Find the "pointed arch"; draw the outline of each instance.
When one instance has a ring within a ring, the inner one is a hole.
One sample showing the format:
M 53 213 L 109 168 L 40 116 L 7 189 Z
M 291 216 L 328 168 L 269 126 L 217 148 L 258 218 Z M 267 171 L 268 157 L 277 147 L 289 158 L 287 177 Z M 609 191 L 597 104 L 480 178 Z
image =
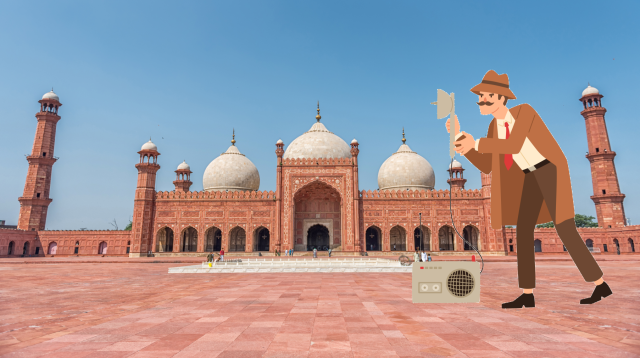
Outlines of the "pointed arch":
M 451 226 L 447 225 L 443 225 L 438 231 L 438 235 L 439 247 L 440 251 L 455 251 L 455 232 Z
M 205 231 L 205 252 L 213 252 L 220 251 L 222 247 L 222 233 L 220 229 L 216 226 L 212 226 Z
M 243 228 L 239 226 L 235 226 L 229 233 L 229 252 L 244 252 L 246 249 L 246 232 Z
M 379 227 L 375 225 L 370 225 L 366 230 L 365 234 L 366 238 L 365 243 L 365 251 L 382 251 L 382 231 Z
M 414 250 L 427 251 L 431 251 L 430 243 L 431 232 L 429 228 L 424 225 L 418 226 L 414 229 Z
M 406 231 L 401 225 L 395 225 L 390 231 L 390 247 L 391 251 L 406 251 Z
M 172 252 L 174 244 L 174 233 L 172 229 L 167 226 L 165 226 L 158 230 L 156 237 L 156 252 Z
M 190 225 L 182 230 L 180 237 L 180 246 L 181 252 L 197 252 L 198 234 L 197 230 Z
M 540 239 L 535 239 L 534 242 L 534 252 L 542 252 L 542 243 Z
M 463 232 L 463 236 L 467 242 L 464 242 L 464 251 L 475 250 L 467 243 L 468 242 L 478 250 L 479 251 L 481 250 L 480 246 L 479 233 L 479 229 L 473 225 L 469 224 L 464 227 Z
M 254 230 L 253 237 L 254 237 L 253 244 L 253 251 L 270 251 L 270 233 L 269 229 L 263 226 L 260 226 Z
M 57 243 L 55 242 L 51 242 L 48 246 L 48 254 L 53 255 L 55 255 L 57 252 Z

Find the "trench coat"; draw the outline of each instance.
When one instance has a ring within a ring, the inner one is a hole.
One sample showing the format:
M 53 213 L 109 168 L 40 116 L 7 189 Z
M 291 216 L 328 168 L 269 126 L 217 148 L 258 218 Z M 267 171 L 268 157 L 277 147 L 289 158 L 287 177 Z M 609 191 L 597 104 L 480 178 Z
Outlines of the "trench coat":
M 497 122 L 494 116 L 489 126 L 487 137 L 479 139 L 478 150 L 472 148 L 465 156 L 471 163 L 483 173 L 488 174 L 492 173 L 491 194 L 491 225 L 493 229 L 500 229 L 504 225 L 517 225 L 518 215 L 537 215 L 537 224 L 544 223 L 554 220 L 551 216 L 545 201 L 538 212 L 527 211 L 519 212 L 525 174 L 515 162 L 508 171 L 504 163 L 504 154 L 518 154 L 527 138 L 541 155 L 555 165 L 557 169 L 556 192 L 556 215 L 555 222 L 560 223 L 566 220 L 575 218 L 574 207 L 568 163 L 566 158 L 560 147 L 536 111 L 527 103 L 508 109 L 516 122 L 508 139 L 498 139 Z

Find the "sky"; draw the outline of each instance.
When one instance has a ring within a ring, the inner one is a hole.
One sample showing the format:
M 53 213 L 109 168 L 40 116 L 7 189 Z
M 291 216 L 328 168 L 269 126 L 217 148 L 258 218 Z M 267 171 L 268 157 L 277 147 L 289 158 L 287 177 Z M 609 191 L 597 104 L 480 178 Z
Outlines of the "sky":
M 403 126 L 409 147 L 429 161 L 436 174 L 436 189 L 448 189 L 449 140 L 444 121 L 436 119 L 436 89 L 454 92 L 461 129 L 477 138 L 485 136 L 491 117 L 479 115 L 476 96 L 469 91 L 491 69 L 508 74 L 512 90 L 517 97 L 508 107 L 528 102 L 540 115 L 566 155 L 570 169 L 576 213 L 595 216 L 584 119 L 579 99 L 588 82 L 602 93 L 610 139 L 627 216 L 633 224 L 640 223 L 640 187 L 633 184 L 640 173 L 633 149 L 640 129 L 635 91 L 640 81 L 640 21 L 640 1 L 523 2 L 503 1 L 171 1 L 55 1 L 1 1 L 0 16 L 0 219 L 16 225 L 28 164 L 24 156 L 31 152 L 36 126 L 37 101 L 53 87 L 62 104 L 56 136 L 55 156 L 60 158 L 53 168 L 49 212 L 45 229 L 111 229 L 114 218 L 121 230 L 132 216 L 140 146 L 151 138 L 160 151 L 156 190 L 174 190 L 175 169 L 185 159 L 192 169 L 192 190 L 202 190 L 202 176 L 207 165 L 229 147 L 233 128 L 239 150 L 255 164 L 261 176 L 260 190 L 275 190 L 276 170 L 275 142 L 280 138 L 287 145 L 315 124 L 316 102 L 320 101 L 322 124 L 348 143 L 355 137 L 360 143 L 359 166 L 360 189 L 376 190 L 379 167 L 401 144 Z M 481 188 L 479 171 L 464 157 L 456 157 L 465 168 L 466 189 Z

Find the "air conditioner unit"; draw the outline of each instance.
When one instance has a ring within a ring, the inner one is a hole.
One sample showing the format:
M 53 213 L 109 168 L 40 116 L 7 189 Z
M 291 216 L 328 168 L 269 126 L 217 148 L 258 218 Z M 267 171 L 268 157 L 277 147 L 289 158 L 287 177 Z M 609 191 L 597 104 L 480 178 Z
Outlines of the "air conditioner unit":
M 413 303 L 457 303 L 480 302 L 480 268 L 478 262 L 445 261 L 440 261 L 436 262 L 414 262 L 412 273 L 412 297 Z

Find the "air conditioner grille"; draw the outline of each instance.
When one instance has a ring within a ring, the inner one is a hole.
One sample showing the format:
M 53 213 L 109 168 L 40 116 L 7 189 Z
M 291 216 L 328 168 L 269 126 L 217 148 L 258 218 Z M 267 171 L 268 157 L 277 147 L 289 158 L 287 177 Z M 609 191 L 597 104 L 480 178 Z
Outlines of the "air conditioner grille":
M 447 288 L 451 294 L 457 297 L 464 297 L 468 295 L 473 291 L 474 287 L 474 279 L 472 275 L 467 271 L 463 269 L 457 269 L 450 273 L 447 279 Z

